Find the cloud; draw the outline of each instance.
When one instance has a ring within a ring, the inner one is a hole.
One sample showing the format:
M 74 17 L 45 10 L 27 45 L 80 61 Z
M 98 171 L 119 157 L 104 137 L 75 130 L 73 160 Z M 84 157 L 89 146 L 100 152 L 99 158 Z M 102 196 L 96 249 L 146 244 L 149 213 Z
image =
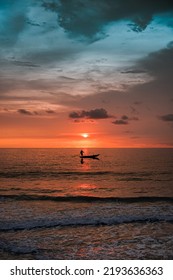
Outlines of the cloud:
M 33 113 L 25 109 L 19 109 L 17 112 L 24 115 L 33 115 Z
M 117 120 L 116 120 L 113 122 L 112 123 L 116 125 L 127 125 L 128 123 L 128 121 L 127 120 L 119 119 Z
M 22 58 L 36 62 L 38 64 L 44 65 L 47 64 L 52 63 L 56 61 L 60 61 L 58 62 L 73 60 L 81 50 L 81 47 L 78 45 L 69 45 L 69 42 L 66 42 L 66 46 L 64 43 L 64 46 L 58 46 L 58 48 L 54 48 L 54 47 L 47 49 L 41 48 L 38 50 L 31 51 L 22 56 L 24 57 Z
M 40 67 L 40 66 L 31 62 L 27 61 L 23 61 L 13 60 L 15 61 L 11 61 L 11 63 L 17 66 L 30 67 Z
M 6 98 L 8 99 L 8 95 L 5 97 L 4 94 L 14 90 L 19 90 L 19 92 L 22 90 L 26 90 L 33 91 L 31 90 L 47 91 L 48 94 L 53 96 L 58 99 L 63 100 L 69 99 L 69 104 L 73 99 L 75 102 L 75 98 L 71 95 L 64 92 L 62 93 L 63 89 L 67 87 L 67 83 L 62 80 L 61 78 L 57 77 L 58 78 L 53 77 L 41 79 L 42 78 L 37 78 L 37 74 L 35 79 L 27 79 L 21 75 L 21 77 L 18 76 L 13 78 L 14 77 L 0 77 L 0 98 Z M 42 98 L 43 94 L 34 96 L 34 99 Z M 28 99 L 31 97 L 26 95 L 21 94 L 21 97 L 22 95 L 24 99 Z M 15 99 L 19 97 L 15 95 L 10 97 L 12 98 L 10 99 Z M 76 81 L 73 79 L 67 81 L 74 83 Z M 49 91 L 53 91 L 54 89 L 55 93 Z
M 24 29 L 26 25 L 26 19 L 25 15 L 18 13 L 20 14 L 11 15 L 11 17 L 7 19 L 6 20 L 4 23 L 5 29 L 4 31 L 0 33 L 1 45 L 2 46 L 10 47 L 11 46 L 15 44 L 17 40 L 19 35 Z
M 70 118 L 75 119 L 80 119 L 84 118 L 91 119 L 106 119 L 111 117 L 112 116 L 108 115 L 107 111 L 105 109 L 101 108 L 99 109 L 94 109 L 89 111 L 85 111 L 85 110 L 79 112 L 75 112 L 75 111 L 70 113 L 69 116 Z
M 138 84 L 134 85 L 128 89 L 129 94 L 135 98 L 135 99 L 140 98 L 140 102 L 144 105 L 147 101 L 149 108 L 152 104 L 152 108 L 161 104 L 163 104 L 159 106 L 161 107 L 165 106 L 165 110 L 170 110 L 173 88 L 172 76 L 173 70 L 173 65 L 172 61 L 173 53 L 173 45 L 171 41 L 167 46 L 167 47 L 158 51 L 150 53 L 150 54 L 139 60 L 135 63 L 134 68 L 138 67 L 144 70 L 146 74 L 145 82 Z
M 159 117 L 162 121 L 169 122 L 173 122 L 173 114 L 165 114 L 167 115 L 163 115 Z
M 18 109 L 17 112 L 24 115 L 30 115 L 28 116 L 35 115 L 40 115 L 38 116 L 43 115 L 45 115 L 45 113 L 48 114 L 55 114 L 56 112 L 56 111 L 49 109 L 46 110 L 32 111 L 24 109 Z
M 130 118 L 128 116 L 124 115 L 120 118 L 123 120 L 126 121 Z
M 127 125 L 129 122 L 129 117 L 127 115 L 123 115 L 121 118 L 114 121 L 112 123 L 116 125 Z
M 140 0 L 142 1 L 134 0 L 115 0 L 117 1 L 109 0 L 85 0 L 87 1 L 77 0 L 66 1 L 60 0 L 49 0 L 51 1 L 44 0 L 43 3 L 43 7 L 47 9 L 57 13 L 58 18 L 58 22 L 61 27 L 72 36 L 83 36 L 87 38 L 94 39 L 104 36 L 104 27 L 109 24 L 121 20 L 130 20 L 131 24 L 130 26 L 133 31 L 139 32 L 143 31 L 151 21 L 154 15 L 163 13 L 168 11 L 172 11 L 173 9 L 172 1 L 158 0 Z
M 53 110 L 49 110 L 51 109 L 44 111 L 49 114 L 52 114 L 57 113 Z
M 131 117 L 131 118 L 126 115 L 122 115 L 121 118 L 118 119 L 112 122 L 113 124 L 118 125 L 125 125 L 129 124 L 129 121 L 136 121 L 140 120 L 136 117 Z
M 139 66 L 150 75 L 156 79 L 158 80 L 158 79 L 167 81 L 170 80 L 172 81 L 173 66 L 172 59 L 171 59 L 173 56 L 173 42 L 170 42 L 167 46 L 167 47 L 163 49 L 156 52 L 151 53 L 146 57 L 140 60 L 138 63 Z
M 1 4 L 2 14 L 0 17 L 0 22 L 1 26 L 0 31 L 0 44 L 1 46 L 10 47 L 14 45 L 18 39 L 19 36 L 27 26 L 27 5 L 26 1 L 22 1 L 22 2 L 18 0 L 15 1 L 7 0 L 5 4 L 5 2 L 1 0 Z
M 122 74 L 139 74 L 147 72 L 146 71 L 142 69 L 129 69 L 127 70 L 121 71 Z

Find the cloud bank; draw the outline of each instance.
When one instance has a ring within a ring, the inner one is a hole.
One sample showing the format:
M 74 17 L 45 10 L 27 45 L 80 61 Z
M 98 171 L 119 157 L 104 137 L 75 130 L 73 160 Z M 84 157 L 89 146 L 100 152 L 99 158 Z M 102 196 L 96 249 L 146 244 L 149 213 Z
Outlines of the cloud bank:
M 130 26 L 134 31 L 139 32 L 143 31 L 151 21 L 154 15 L 167 12 L 173 11 L 173 6 L 172 1 L 156 0 L 151 1 L 149 0 L 140 0 L 142 1 L 134 0 L 94 0 L 73 0 L 69 1 L 59 0 L 45 1 L 43 2 L 43 6 L 47 9 L 57 13 L 58 18 L 58 22 L 61 27 L 72 36 L 83 36 L 90 39 L 94 38 L 96 39 L 100 36 L 101 38 L 104 34 L 104 26 L 116 21 L 123 20 L 128 20 L 132 22 Z

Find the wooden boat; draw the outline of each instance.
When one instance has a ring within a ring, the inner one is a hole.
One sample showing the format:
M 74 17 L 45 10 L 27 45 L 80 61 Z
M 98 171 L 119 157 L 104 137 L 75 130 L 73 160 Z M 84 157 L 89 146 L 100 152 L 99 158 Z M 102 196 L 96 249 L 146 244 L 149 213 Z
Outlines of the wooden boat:
M 83 158 L 81 159 L 86 158 L 92 158 L 93 159 L 97 158 L 100 154 L 94 154 L 92 155 L 80 156 L 80 158 Z

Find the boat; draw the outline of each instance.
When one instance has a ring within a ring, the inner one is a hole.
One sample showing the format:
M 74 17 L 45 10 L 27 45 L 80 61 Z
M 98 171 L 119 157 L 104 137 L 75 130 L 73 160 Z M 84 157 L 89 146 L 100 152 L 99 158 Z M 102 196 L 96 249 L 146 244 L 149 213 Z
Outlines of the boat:
M 94 155 L 89 155 L 83 156 L 85 155 L 79 157 L 82 159 L 85 158 L 90 158 L 94 159 L 98 157 L 100 154 L 92 154 Z

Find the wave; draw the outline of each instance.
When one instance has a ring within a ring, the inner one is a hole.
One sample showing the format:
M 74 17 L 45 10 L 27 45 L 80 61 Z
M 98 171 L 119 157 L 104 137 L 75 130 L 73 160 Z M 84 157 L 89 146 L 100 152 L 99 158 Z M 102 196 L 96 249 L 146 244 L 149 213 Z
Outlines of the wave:
M 54 177 L 65 175 L 101 175 L 110 174 L 115 172 L 107 171 L 95 171 L 97 172 L 91 171 L 85 171 L 87 172 L 81 171 L 45 171 L 40 171 L 42 170 L 37 171 L 33 170 L 28 170 L 30 171 L 14 171 L 0 172 L 0 177 L 12 177 L 31 176 L 35 177 L 40 176 L 51 176 L 49 177 L 56 176 Z M 120 174 L 122 173 L 118 173 L 116 174 Z
M 24 171 L 13 171 L 9 170 L 11 171 L 1 172 L 0 173 L 0 177 L 5 178 L 11 178 L 30 177 L 36 178 L 39 177 L 54 177 L 56 178 L 62 176 L 102 176 L 106 175 L 119 176 L 123 176 L 121 177 L 127 176 L 131 176 L 146 177 L 151 176 L 154 174 L 151 172 L 124 172 L 104 171 L 59 171 L 43 171 L 39 170 L 39 171 L 34 170 Z
M 34 244 L 30 245 L 30 246 L 27 244 L 22 244 L 24 245 L 18 244 L 18 246 L 15 245 L 9 242 L 5 241 L 2 241 L 1 239 L 0 244 L 0 250 L 2 254 L 7 253 L 18 255 L 32 254 L 36 254 L 38 250 L 36 249 L 38 248 L 34 247 Z
M 9 171 L 0 172 L 0 178 L 7 179 L 13 179 L 18 180 L 18 179 L 34 181 L 35 180 L 64 180 L 68 181 L 85 180 L 93 180 L 100 181 L 105 180 L 110 180 L 126 182 L 140 182 L 138 183 L 145 181 L 163 182 L 167 181 L 168 182 L 172 182 L 173 178 L 173 174 L 170 172 L 157 172 L 159 173 L 151 172 L 125 172 L 105 171 L 107 170 L 99 171 L 51 171 L 43 170 L 45 171 L 39 170 L 40 171 L 35 170 L 13 171 L 9 170 Z
M 37 220 L 21 222 L 15 222 L 14 224 L 2 225 L 1 224 L 0 231 L 1 232 L 18 231 L 27 230 L 46 229 L 60 227 L 77 227 L 92 226 L 96 227 L 101 226 L 113 226 L 122 224 L 139 223 L 158 223 L 162 222 L 173 223 L 173 218 L 168 215 L 159 215 L 158 213 L 158 216 L 146 216 L 146 217 L 142 215 L 134 216 L 116 216 L 112 218 L 108 217 L 94 217 L 90 218 L 86 217 L 79 218 L 81 217 L 71 217 L 71 219 L 67 218 L 60 218 L 56 220 L 55 219 L 49 220 L 41 220 L 43 221 Z
M 173 202 L 173 197 L 154 196 L 150 196 L 128 197 L 107 197 L 87 196 L 61 196 L 33 195 L 23 195 L 25 194 L 19 195 L 12 195 L 8 194 L 6 195 L 0 195 L 0 200 L 10 199 L 11 200 L 15 200 L 40 201 L 48 201 L 67 202 L 84 202 L 88 203 L 92 202 L 101 202 L 105 203 L 107 202 L 126 203 L 155 202 L 160 201 Z

